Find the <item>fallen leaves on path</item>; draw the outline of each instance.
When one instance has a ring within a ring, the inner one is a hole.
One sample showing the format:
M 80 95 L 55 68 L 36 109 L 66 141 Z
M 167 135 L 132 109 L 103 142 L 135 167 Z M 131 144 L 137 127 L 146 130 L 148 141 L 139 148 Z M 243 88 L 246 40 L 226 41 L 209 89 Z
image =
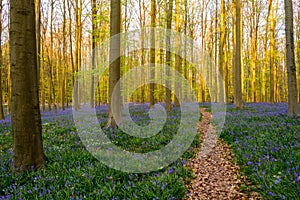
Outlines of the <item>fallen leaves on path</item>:
M 239 167 L 231 162 L 233 155 L 228 145 L 220 139 L 218 138 L 212 125 L 210 125 L 211 114 L 202 109 L 200 110 L 203 116 L 198 128 L 200 132 L 203 133 L 200 139 L 203 141 L 202 146 L 197 155 L 188 162 L 188 167 L 192 169 L 195 177 L 188 186 L 189 194 L 189 200 L 224 199 L 240 199 L 244 200 L 253 199 L 260 199 L 259 195 L 254 192 L 250 192 L 247 194 L 241 191 L 241 185 L 247 183 L 246 178 L 241 176 Z

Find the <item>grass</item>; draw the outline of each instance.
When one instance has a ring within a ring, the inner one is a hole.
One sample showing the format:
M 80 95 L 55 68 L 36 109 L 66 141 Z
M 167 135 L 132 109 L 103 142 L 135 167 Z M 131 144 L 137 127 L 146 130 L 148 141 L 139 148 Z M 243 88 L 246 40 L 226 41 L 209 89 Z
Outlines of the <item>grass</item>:
M 237 162 L 241 167 L 242 172 L 246 175 L 255 186 L 257 191 L 266 199 L 299 199 L 300 193 L 300 133 L 300 118 L 291 118 L 286 115 L 287 111 L 287 104 L 277 104 L 273 105 L 265 103 L 247 104 L 244 110 L 236 110 L 229 107 L 224 130 L 220 136 L 230 144 L 235 156 Z
M 0 150 L 1 156 L 0 163 L 2 172 L 0 178 L 0 199 L 128 199 L 181 199 L 187 197 L 187 191 L 185 187 L 193 174 L 185 167 L 186 161 L 194 155 L 195 147 L 199 147 L 200 143 L 196 138 L 192 147 L 177 161 L 159 171 L 145 174 L 126 173 L 111 169 L 100 163 L 85 149 L 75 129 L 70 109 L 57 113 L 50 112 L 42 113 L 43 125 L 43 135 L 45 150 L 48 160 L 46 170 L 26 172 L 16 175 L 11 171 L 12 159 L 12 137 L 9 117 L 0 123 Z M 240 166 L 243 174 L 246 175 L 264 199 L 299 199 L 300 193 L 300 119 L 287 117 L 287 104 L 276 104 L 258 103 L 256 104 L 246 104 L 244 110 L 236 110 L 233 105 L 228 105 L 225 125 L 221 136 L 231 147 L 235 155 L 235 160 Z M 162 132 L 148 139 L 140 139 L 124 134 L 117 130 L 108 135 L 112 142 L 128 150 L 138 152 L 147 152 L 155 150 L 168 143 L 176 132 L 176 122 L 181 114 L 174 110 L 172 120 L 167 121 L 168 125 L 163 128 Z M 139 124 L 147 124 L 149 120 L 146 106 L 131 108 L 131 113 L 135 122 Z M 102 127 L 107 123 L 107 107 L 102 107 L 97 113 Z M 200 104 L 209 108 L 209 104 Z
M 48 112 L 42 113 L 43 127 L 43 136 L 45 151 L 48 160 L 46 169 L 39 171 L 33 171 L 16 174 L 11 171 L 13 154 L 12 149 L 12 139 L 10 122 L 9 118 L 0 123 L 0 149 L 1 157 L 0 162 L 1 168 L 0 183 L 0 199 L 110 199 L 178 199 L 187 197 L 187 191 L 185 186 L 192 174 L 185 166 L 187 160 L 194 155 L 194 147 L 199 147 L 199 140 L 196 139 L 189 150 L 180 158 L 175 162 L 159 171 L 143 174 L 125 173 L 109 168 L 97 160 L 86 150 L 79 137 L 74 126 L 72 118 L 71 110 L 67 109 L 56 114 L 52 112 Z M 169 142 L 176 133 L 176 121 L 181 115 L 175 110 L 169 115 L 174 116 L 163 129 L 160 133 L 152 137 L 148 140 L 144 139 L 138 139 L 131 136 L 124 136 L 121 131 L 115 130 L 110 138 L 113 142 L 121 147 L 131 151 L 142 152 L 146 152 L 155 150 Z M 142 123 L 147 124 L 148 117 L 147 112 L 142 112 L 144 108 L 138 107 L 131 109 L 131 113 L 135 118 L 137 123 Z M 103 107 L 98 110 L 98 119 L 103 123 L 102 126 L 107 122 L 107 107 Z

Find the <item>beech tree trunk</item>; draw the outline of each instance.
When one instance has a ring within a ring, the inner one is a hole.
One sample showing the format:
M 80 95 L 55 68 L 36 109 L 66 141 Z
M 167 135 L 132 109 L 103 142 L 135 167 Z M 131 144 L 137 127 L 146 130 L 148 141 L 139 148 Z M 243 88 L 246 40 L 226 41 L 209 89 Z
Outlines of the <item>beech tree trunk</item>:
M 145 32 L 144 30 L 146 22 L 146 11 L 145 4 L 144 0 L 139 0 L 139 2 L 140 20 L 139 20 L 141 31 L 141 65 L 144 66 L 146 62 L 146 55 L 144 45 L 145 47 Z M 141 94 L 141 103 L 144 104 L 145 102 L 146 97 L 145 88 L 146 88 L 144 84 L 145 83 L 145 79 L 144 77 L 146 73 L 144 69 L 142 69 L 141 74 L 141 80 L 143 84 L 141 88 L 140 86 Z
M 3 8 L 2 4 L 2 0 L 0 0 L 0 120 L 3 120 L 5 118 L 4 115 L 3 108 L 2 91 L 2 44 L 1 46 L 2 42 L 2 6 Z
M 112 0 L 111 2 L 110 21 L 110 53 L 109 57 L 110 61 L 109 76 L 109 119 L 108 126 L 112 127 L 116 127 L 117 126 L 116 121 L 116 119 L 121 117 L 120 97 L 120 87 L 119 83 L 117 86 L 117 84 L 120 78 L 120 40 L 121 18 L 121 4 L 120 0 Z M 116 97 L 113 102 L 112 100 L 112 95 L 114 91 L 116 95 Z M 112 107 L 114 107 L 114 111 L 117 111 L 113 113 Z
M 228 67 L 225 65 L 226 59 L 226 9 L 225 0 L 222 0 L 221 3 L 221 11 L 220 16 L 221 14 L 220 25 L 220 34 L 219 53 L 219 101 L 223 103 L 226 101 L 225 94 L 225 77 L 224 75 L 225 67 Z
M 285 10 L 285 17 L 286 45 L 286 56 L 288 79 L 288 115 L 292 117 L 298 116 L 298 108 L 297 93 L 297 89 L 296 68 L 295 60 L 294 45 L 294 39 L 293 18 L 293 8 L 292 1 L 290 0 L 284 0 Z
M 235 62 L 235 67 L 234 72 L 235 70 L 234 77 L 234 96 L 235 96 L 234 100 L 236 108 L 241 109 L 243 108 L 242 93 L 242 78 L 241 67 L 242 69 L 241 62 L 241 46 L 242 48 L 241 41 L 241 2 L 240 0 L 236 0 L 236 39 L 235 37 L 236 40 L 235 45 L 236 43 Z
M 175 68 L 177 72 L 181 74 L 182 72 L 182 59 L 180 55 L 179 56 L 181 49 L 181 43 L 180 38 L 177 34 L 176 43 L 176 47 L 175 62 Z M 175 83 L 173 84 L 175 85 L 174 92 L 174 106 L 176 107 L 180 107 L 180 103 L 179 99 L 181 98 L 181 82 L 178 81 L 180 80 L 174 79 Z M 180 31 L 181 33 L 181 24 L 180 13 L 179 4 L 180 4 L 179 0 L 175 0 L 175 31 L 179 33 Z M 177 94 L 178 96 L 175 95 Z
M 275 100 L 274 80 L 275 76 L 275 55 L 274 57 L 275 49 L 275 26 L 274 9 L 272 4 L 272 0 L 269 2 L 271 3 L 270 8 L 270 97 L 269 102 L 273 104 Z
M 11 63 L 12 91 L 12 129 L 14 141 L 14 167 L 17 171 L 34 169 L 43 167 L 45 163 L 45 156 L 43 151 L 42 132 L 41 120 L 39 103 L 37 59 L 36 30 L 35 15 L 35 0 L 25 0 L 21 1 L 17 0 L 10 0 L 10 11 L 11 15 L 10 22 L 10 45 L 11 55 L 10 59 Z
M 156 63 L 155 54 L 155 31 L 153 30 L 151 30 L 151 38 L 150 59 L 150 78 L 152 81 L 155 77 L 155 61 Z M 151 27 L 154 28 L 155 28 L 156 24 L 156 0 L 151 0 Z M 154 92 L 155 88 L 155 84 L 154 83 L 150 83 L 149 85 L 150 107 L 153 107 L 155 103 Z
M 97 9 L 96 0 L 92 0 L 92 36 L 92 70 L 96 69 L 95 68 L 96 62 L 96 42 L 97 36 L 96 38 L 97 32 L 96 34 L 97 28 Z M 94 80 L 95 78 L 93 74 L 91 76 L 91 85 L 90 104 L 91 108 L 94 108 L 95 104 L 94 102 L 95 100 L 95 95 Z
M 167 67 L 166 70 L 166 77 L 167 75 L 166 82 L 166 111 L 169 112 L 171 111 L 171 86 L 169 77 L 171 76 L 170 70 L 171 69 L 167 68 L 172 66 L 171 65 L 171 53 L 170 51 L 166 51 L 166 64 L 168 67 Z M 167 13 L 168 11 L 167 18 L 167 29 L 171 30 L 172 26 L 172 16 L 173 4 L 173 0 L 169 0 L 168 8 Z M 170 38 L 168 34 L 166 37 L 166 47 L 170 47 L 171 45 Z

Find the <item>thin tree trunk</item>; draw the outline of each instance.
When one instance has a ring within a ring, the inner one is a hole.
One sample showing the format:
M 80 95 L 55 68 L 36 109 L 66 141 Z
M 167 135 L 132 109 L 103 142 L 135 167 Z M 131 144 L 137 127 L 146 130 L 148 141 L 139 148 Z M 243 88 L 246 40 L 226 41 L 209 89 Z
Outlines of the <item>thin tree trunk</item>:
M 241 43 L 241 2 L 240 0 L 236 0 L 236 43 L 235 64 L 235 73 L 234 84 L 235 104 L 236 108 L 241 109 L 243 109 L 242 92 L 242 80 L 241 67 L 242 69 L 241 62 L 241 50 L 242 46 Z
M 8 74 L 7 79 L 7 108 L 6 113 L 8 116 L 11 112 L 11 92 L 12 94 L 11 87 L 12 87 L 11 80 L 11 64 L 8 65 L 7 74 Z
M 270 49 L 270 95 L 269 99 L 270 103 L 274 103 L 275 94 L 274 87 L 274 77 L 275 59 L 274 55 L 275 51 L 275 23 L 274 12 L 273 5 L 271 4 L 270 7 L 271 8 L 270 13 Z M 273 2 L 271 1 L 269 2 L 272 3 Z
M 232 46 L 233 50 L 232 51 L 232 77 L 233 93 L 233 101 L 235 101 L 235 85 L 234 87 L 235 81 L 235 76 L 236 60 L 236 13 L 235 0 L 232 0 L 232 6 L 231 4 L 232 14 Z
M 96 0 L 92 0 L 92 70 L 96 69 L 95 68 L 96 62 L 96 46 L 97 32 L 96 34 L 97 28 L 97 9 Z M 95 78 L 92 72 L 91 79 L 91 88 L 90 104 L 91 108 L 94 108 L 95 104 L 94 101 L 95 101 L 94 97 L 95 95 L 94 80 Z
M 272 5 L 272 0 L 268 0 L 268 12 L 266 22 L 266 27 L 264 41 L 264 54 L 263 52 L 264 58 L 264 66 L 262 67 L 261 78 L 262 79 L 261 90 L 262 90 L 261 95 L 262 96 L 261 99 L 262 102 L 266 102 L 267 101 L 266 86 L 266 81 L 265 74 L 266 68 L 268 64 L 267 53 L 267 47 L 269 32 L 269 23 L 270 13 Z
M 121 4 L 120 0 L 112 0 L 111 2 L 110 25 L 110 53 L 109 57 L 110 61 L 109 76 L 109 119 L 108 126 L 112 127 L 116 127 L 117 125 L 116 121 L 120 121 L 121 117 L 121 112 L 120 97 L 121 99 L 120 90 L 120 86 L 121 85 L 117 84 L 120 78 L 120 40 L 121 18 L 121 14 L 120 16 L 121 8 Z M 115 98 L 113 102 L 112 100 L 112 96 L 113 92 L 115 93 Z M 114 110 L 115 112 L 112 111 Z
M 3 7 L 2 0 L 0 0 L 0 120 L 3 120 L 5 118 L 3 108 L 2 90 L 2 9 Z
M 166 51 L 166 66 L 167 64 L 166 73 L 166 94 L 166 111 L 169 112 L 171 111 L 171 86 L 170 82 L 171 78 L 170 69 L 169 67 L 171 67 L 171 53 L 170 51 Z M 173 0 L 169 0 L 167 12 L 167 29 L 171 30 L 172 26 L 172 16 L 173 4 Z M 170 37 L 168 34 L 166 37 L 166 47 L 170 47 L 171 46 Z
M 40 69 L 40 87 L 39 87 L 41 91 L 41 97 L 42 111 L 45 112 L 46 110 L 45 93 L 45 79 L 44 81 L 45 76 L 44 75 L 45 71 L 44 66 L 44 62 L 41 62 Z M 44 56 L 44 53 L 43 44 L 41 44 L 41 58 L 45 57 Z
M 177 36 L 176 41 L 176 47 L 175 64 L 175 68 L 177 72 L 181 74 L 182 72 L 182 60 L 180 55 L 181 47 L 182 44 L 181 43 L 179 36 Z M 181 98 L 181 84 L 178 79 L 174 79 L 175 83 L 174 93 L 178 95 L 177 97 L 175 94 L 174 101 L 174 105 L 175 107 L 179 107 L 180 105 L 179 99 Z M 181 31 L 180 19 L 179 0 L 175 0 L 175 28 L 178 33 Z
M 80 69 L 81 65 L 81 42 L 82 26 L 81 22 L 82 6 L 82 0 L 76 0 L 75 5 L 76 22 L 75 39 L 75 60 L 76 58 L 75 67 L 75 71 L 72 73 L 75 73 L 75 78 Z M 75 110 L 78 110 L 80 107 L 79 82 L 74 80 L 75 81 L 74 88 L 74 106 Z
M 221 13 L 220 29 L 221 31 L 220 36 L 219 59 L 219 101 L 221 102 L 225 102 L 225 78 L 224 73 L 225 69 L 226 51 L 226 15 L 225 0 L 221 0 Z
M 144 32 L 145 24 L 145 5 L 144 0 L 139 0 L 139 4 L 140 18 L 141 38 L 141 64 L 143 67 L 146 63 L 145 52 L 145 47 L 144 49 L 145 43 L 144 45 L 145 39 L 145 30 Z M 145 102 L 145 87 L 144 82 L 145 84 L 144 78 L 145 74 L 144 67 L 141 72 L 141 78 L 140 76 L 143 85 L 142 85 L 140 89 L 141 89 L 141 103 L 144 104 Z
M 156 60 L 155 55 L 155 33 L 154 29 L 156 25 L 156 0 L 151 0 L 151 28 L 152 26 L 151 35 L 151 39 L 150 44 L 151 42 L 150 55 L 150 80 L 154 80 L 155 76 L 155 64 Z M 149 87 L 150 107 L 152 108 L 153 107 L 155 103 L 154 92 L 155 88 L 155 84 L 154 83 L 150 83 L 149 86 Z
M 62 51 L 63 56 L 62 61 L 63 59 L 62 66 L 62 78 L 61 83 L 62 81 L 61 92 L 61 106 L 62 110 L 65 110 L 66 88 L 67 73 L 66 72 L 68 68 L 66 67 L 68 66 L 67 61 L 67 53 L 66 48 L 67 44 L 66 37 L 66 3 L 67 2 L 63 1 L 63 25 L 62 29 L 63 35 L 62 34 L 63 40 L 62 44 L 63 46 L 63 53 Z
M 52 102 L 55 113 L 57 112 L 56 101 L 55 90 L 54 85 L 53 60 L 54 55 L 53 54 L 53 24 L 54 6 L 54 2 L 55 1 L 51 0 L 51 7 L 50 24 L 50 49 L 48 54 L 48 58 L 49 76 L 49 103 L 48 101 L 49 107 L 49 112 L 51 109 Z
M 297 38 L 296 36 L 297 40 L 297 51 L 296 49 L 297 54 L 296 58 L 297 58 L 298 73 L 297 77 L 298 75 L 298 80 L 300 80 L 300 9 L 298 9 L 298 13 L 297 15 L 298 21 L 296 30 Z M 298 100 L 300 103 L 300 87 L 298 84 Z M 298 8 L 300 8 L 300 3 L 298 3 Z
M 251 1 L 252 5 L 252 9 L 253 15 L 252 14 L 251 32 L 251 64 L 252 68 L 251 73 L 252 71 L 251 86 L 251 100 L 252 102 L 256 102 L 257 101 L 257 97 L 256 78 L 256 69 L 257 51 L 257 35 L 258 27 L 256 13 L 257 12 L 254 0 Z
M 71 12 L 72 8 L 71 5 L 70 0 L 67 0 L 67 2 L 69 13 L 69 28 L 68 26 L 69 30 L 69 35 L 70 51 L 70 58 L 72 74 L 72 88 L 76 87 L 75 86 L 75 67 L 73 51 L 73 47 L 72 30 L 72 16 Z M 75 91 L 73 89 L 73 100 L 74 100 L 79 97 L 77 96 Z M 75 106 L 77 102 L 73 102 L 74 106 L 75 110 L 76 108 L 76 106 Z

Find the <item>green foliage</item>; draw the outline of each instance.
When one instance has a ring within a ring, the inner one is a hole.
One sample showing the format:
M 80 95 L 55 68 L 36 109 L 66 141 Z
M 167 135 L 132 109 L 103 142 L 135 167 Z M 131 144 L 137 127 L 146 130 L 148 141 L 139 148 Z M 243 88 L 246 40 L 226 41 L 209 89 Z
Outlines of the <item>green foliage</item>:
M 300 120 L 295 118 L 290 118 L 286 115 L 287 111 L 287 104 L 277 104 L 273 105 L 261 103 L 259 104 L 246 104 L 245 110 L 227 109 L 231 111 L 227 116 L 225 128 L 221 135 L 221 137 L 230 144 L 235 155 L 235 159 L 241 167 L 242 171 L 255 185 L 258 192 L 267 199 L 297 199 L 300 195 L 300 171 L 299 167 L 300 159 Z
M 94 158 L 85 148 L 76 132 L 70 113 L 53 115 L 46 113 L 43 117 L 43 136 L 45 151 L 47 158 L 47 167 L 43 170 L 37 171 L 23 172 L 19 174 L 12 173 L 12 138 L 9 123 L 4 123 L 0 124 L 1 130 L 0 136 L 1 148 L 1 154 L 0 165 L 2 166 L 1 181 L 0 199 L 76 199 L 177 199 L 184 198 L 187 193 L 185 186 L 191 176 L 191 172 L 185 167 L 186 159 L 191 158 L 195 152 L 195 147 L 199 147 L 200 144 L 197 136 L 192 146 L 182 157 L 175 162 L 159 171 L 143 174 L 124 173 L 107 167 Z M 165 127 L 163 133 L 153 137 L 148 142 L 142 139 L 132 138 L 128 136 L 124 137 L 114 137 L 112 141 L 122 147 L 128 147 L 130 150 L 143 152 L 157 149 L 157 145 L 165 145 L 171 138 L 174 133 L 170 128 L 175 128 L 175 122 L 169 127 Z M 107 114 L 99 113 L 98 118 L 107 118 Z M 131 113 L 136 116 L 142 116 L 142 112 Z M 117 136 L 122 133 L 116 133 Z

